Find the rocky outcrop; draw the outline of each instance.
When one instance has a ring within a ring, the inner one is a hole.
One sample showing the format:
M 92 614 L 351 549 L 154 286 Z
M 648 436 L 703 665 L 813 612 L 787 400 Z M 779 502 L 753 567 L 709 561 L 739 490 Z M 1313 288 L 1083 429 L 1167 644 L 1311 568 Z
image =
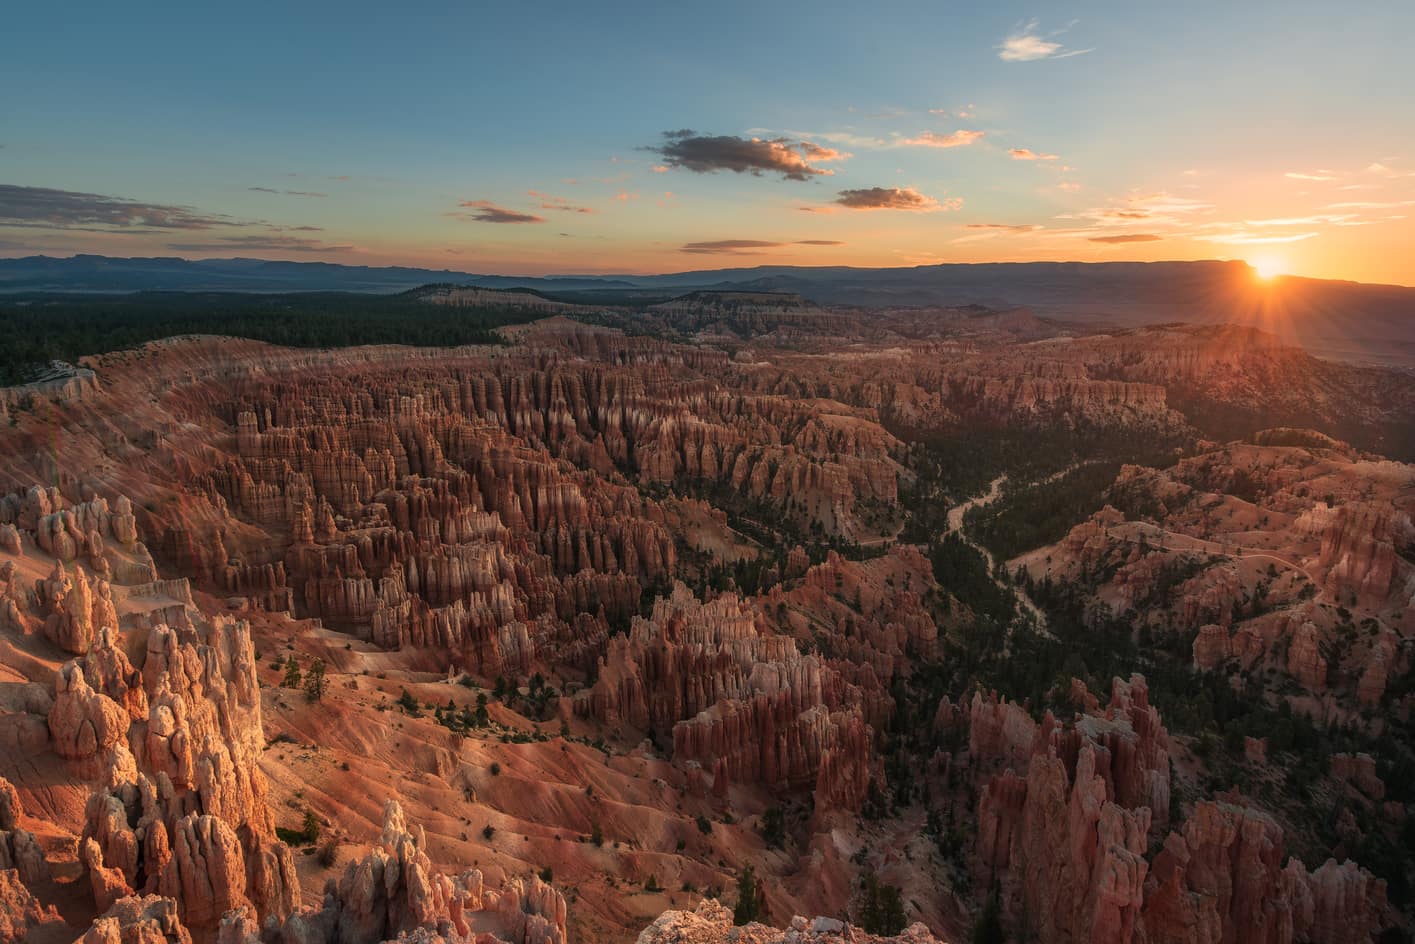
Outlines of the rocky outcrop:
M 732 911 L 713 898 L 702 900 L 694 911 L 666 911 L 640 933 L 636 944 L 885 944 L 941 944 L 923 924 L 915 923 L 896 937 L 882 937 L 868 934 L 835 918 L 819 917 L 812 919 L 793 917 L 788 929 L 782 930 L 755 923 L 740 927 L 734 926 Z
M 337 884 L 331 882 L 321 909 L 306 908 L 290 916 L 279 933 L 285 942 L 324 941 L 333 944 L 372 944 L 404 935 L 435 934 L 449 941 L 471 940 L 473 924 L 482 925 L 474 916 L 482 911 L 495 916 L 500 938 L 515 944 L 566 944 L 566 902 L 556 890 L 536 878 L 512 881 L 502 889 L 485 889 L 481 872 L 472 868 L 455 877 L 434 871 L 426 852 L 427 841 L 420 825 L 409 828 L 397 800 L 389 800 L 384 809 L 383 832 L 368 855 L 350 864 Z
M 64 922 L 52 905 L 46 906 L 36 899 L 16 869 L 0 869 L 0 944 L 27 944 L 43 935 L 52 939 L 60 939 L 65 929 Z
M 1039 726 L 1025 769 L 992 719 L 1004 715 L 993 702 L 976 702 L 972 713 L 985 721 L 979 745 L 996 745 L 993 760 L 1006 768 L 979 783 L 977 867 L 987 879 L 1001 878 L 1005 902 L 1046 942 L 1081 940 L 1100 942 L 1285 941 L 1364 941 L 1383 924 L 1385 886 L 1354 865 L 1329 862 L 1310 876 L 1298 860 L 1283 861 L 1282 830 L 1266 815 L 1231 804 L 1200 802 L 1179 831 L 1170 833 L 1156 856 L 1147 856 L 1151 832 L 1161 830 L 1169 808 L 1169 738 L 1148 699 L 1143 679 L 1137 676 L 1126 683 L 1116 678 L 1107 710 L 1087 712 L 1065 726 L 1048 714 Z M 1360 761 L 1337 760 L 1333 769 L 1360 779 Z
M 638 731 L 672 732 L 674 762 L 712 772 L 714 790 L 723 795 L 731 782 L 761 783 L 777 790 L 815 788 L 820 813 L 832 808 L 859 809 L 872 775 L 869 752 L 861 749 L 873 739 L 863 716 L 860 693 L 814 656 L 801 656 L 792 638 L 769 632 L 761 612 L 730 592 L 702 604 L 680 583 L 669 597 L 657 600 L 650 618 L 635 618 L 627 637 L 612 638 L 594 686 L 576 698 L 575 712 L 615 727 L 626 725 Z
M 15 870 L 21 881 L 30 885 L 49 879 L 49 870 L 43 850 L 36 841 L 33 834 L 18 827 L 23 812 L 19 796 L 12 783 L 0 776 L 0 871 Z
M 1269 817 L 1255 811 L 1222 803 L 1201 802 L 1179 832 L 1171 833 L 1157 856 L 1146 888 L 1143 915 L 1145 940 L 1161 944 L 1199 940 L 1246 941 L 1312 941 L 1321 944 L 1368 941 L 1381 926 L 1385 900 L 1385 886 L 1350 862 L 1339 865 L 1332 859 L 1310 876 L 1301 862 L 1292 857 L 1283 864 L 1283 832 Z
M 178 903 L 170 898 L 151 895 L 143 897 L 126 897 L 117 901 L 100 915 L 80 940 L 82 944 L 192 944 L 193 938 L 180 918 Z
M 130 721 L 127 711 L 107 695 L 94 691 L 89 685 L 81 664 L 77 662 L 68 662 L 60 669 L 56 683 L 56 697 L 48 719 L 54 749 L 57 754 L 72 761 L 83 771 L 99 771 L 108 765 L 112 749 L 126 737 Z

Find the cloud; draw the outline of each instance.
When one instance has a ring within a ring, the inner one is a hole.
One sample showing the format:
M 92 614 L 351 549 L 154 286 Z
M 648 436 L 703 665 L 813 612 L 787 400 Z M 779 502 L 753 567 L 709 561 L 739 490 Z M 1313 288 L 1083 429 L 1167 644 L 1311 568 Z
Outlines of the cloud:
M 462 201 L 458 206 L 472 211 L 470 212 L 458 212 L 450 215 L 472 222 L 507 224 L 540 223 L 546 222 L 546 218 L 500 207 L 487 200 Z
M 528 195 L 541 201 L 540 208 L 548 210 L 581 214 L 591 214 L 595 212 L 592 208 L 574 204 L 563 198 L 553 196 L 539 191 L 531 190 Z
M 1308 173 L 1304 172 L 1288 172 L 1284 174 L 1286 178 L 1305 181 L 1324 182 L 1336 180 L 1339 177 L 1332 171 L 1324 169 L 1320 169 L 1316 171 Z
M 817 167 L 816 163 L 837 161 L 849 158 L 849 154 L 804 140 L 795 141 L 782 137 L 768 139 L 731 136 L 701 136 L 690 130 L 664 132 L 665 144 L 647 149 L 661 155 L 663 165 L 699 173 L 713 173 L 722 170 L 759 176 L 779 173 L 784 180 L 806 181 L 815 176 L 828 176 L 834 173 L 832 169 Z
M 1009 153 L 1013 160 L 1026 161 L 1053 161 L 1058 160 L 1058 155 L 1036 152 L 1026 148 L 1010 148 Z
M 957 209 L 963 202 L 955 197 L 942 203 L 911 188 L 895 188 L 873 187 L 861 189 L 849 189 L 840 191 L 834 203 L 849 209 L 866 210 L 899 210 L 928 212 L 944 209 Z
M 907 147 L 926 147 L 943 149 L 959 147 L 970 145 L 984 137 L 984 132 L 975 130 L 963 130 L 959 129 L 947 135 L 925 131 L 914 137 L 900 140 L 896 145 Z
M 681 252 L 695 254 L 712 254 L 757 255 L 757 250 L 780 248 L 793 245 L 830 246 L 844 245 L 843 242 L 832 240 L 800 240 L 792 242 L 784 242 L 744 239 L 727 239 L 723 240 L 692 242 L 685 244 L 680 248 Z
M 309 238 L 274 235 L 250 235 L 242 236 L 218 237 L 215 241 L 190 243 L 169 243 L 168 248 L 176 251 L 193 252 L 217 252 L 241 250 L 252 251 L 277 251 L 311 253 L 346 251 L 353 249 L 353 245 L 330 245 Z
M 253 186 L 246 188 L 250 191 L 279 195 L 288 195 L 319 198 L 326 198 L 329 194 L 321 192 L 290 190 L 284 190 L 259 186 Z
M 1415 200 L 1404 200 L 1400 201 L 1374 202 L 1341 202 L 1327 205 L 1326 209 L 1388 209 L 1415 205 Z
M 1067 58 L 1092 52 L 1093 48 L 1065 51 L 1062 44 L 1043 37 L 1039 31 L 1039 20 L 1033 19 L 1015 29 L 997 48 L 1000 60 L 1012 62 Z M 1061 30 L 1048 35 L 1056 37 L 1067 30 Z
M 1155 234 L 1141 233 L 1133 234 L 1119 234 L 1088 237 L 1088 241 L 1097 243 L 1110 244 L 1117 244 L 1137 242 L 1149 242 L 1161 240 L 1163 237 Z
M 1353 214 L 1320 214 L 1303 217 L 1277 218 L 1254 220 L 1245 220 L 1243 225 L 1250 226 L 1263 227 L 1308 226 L 1330 224 L 1342 225 L 1357 218 Z
M 1203 241 L 1225 244 L 1238 245 L 1252 245 L 1296 242 L 1316 237 L 1319 233 L 1309 232 L 1286 235 L 1268 235 L 1251 233 L 1244 231 L 1230 233 L 1198 237 Z
M 1171 195 L 1165 192 L 1145 194 L 1131 194 L 1122 205 L 1087 209 L 1073 214 L 1060 214 L 1057 219 L 1078 219 L 1089 220 L 1113 226 L 1144 226 L 1148 229 L 1160 224 L 1177 225 L 1185 223 L 1187 218 L 1213 210 L 1213 205 L 1199 201 Z
M 1062 181 L 1057 184 L 1057 188 L 1066 192 L 1077 192 L 1082 189 L 1082 185 L 1073 181 Z
M 1014 232 L 1030 232 L 1042 229 L 1040 224 L 1014 224 L 992 223 L 969 223 L 964 227 L 968 229 L 991 230 Z
M 784 243 L 779 242 L 744 239 L 729 239 L 724 240 L 693 242 L 685 244 L 680 248 L 680 252 L 706 254 L 753 254 L 753 250 L 782 247 Z
M 99 232 L 131 232 L 161 230 L 203 230 L 217 227 L 245 225 L 243 221 L 219 214 L 203 214 L 188 206 L 145 203 L 118 197 L 45 188 L 0 184 L 0 225 L 56 229 L 75 229 Z

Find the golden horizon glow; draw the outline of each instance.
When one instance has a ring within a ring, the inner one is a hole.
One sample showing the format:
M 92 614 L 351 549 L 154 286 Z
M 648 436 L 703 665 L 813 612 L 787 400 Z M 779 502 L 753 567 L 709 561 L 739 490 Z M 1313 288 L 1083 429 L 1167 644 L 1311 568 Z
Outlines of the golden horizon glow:
M 1270 281 L 1276 277 L 1287 273 L 1287 267 L 1282 259 L 1275 256 L 1260 256 L 1249 260 L 1249 264 L 1258 278 L 1263 281 Z

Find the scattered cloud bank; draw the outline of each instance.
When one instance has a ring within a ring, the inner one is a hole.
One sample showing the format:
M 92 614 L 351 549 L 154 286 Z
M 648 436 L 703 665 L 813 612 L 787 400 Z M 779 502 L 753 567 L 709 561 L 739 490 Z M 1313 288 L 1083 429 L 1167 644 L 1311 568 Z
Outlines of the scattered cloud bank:
M 459 202 L 459 207 L 464 208 L 467 212 L 453 212 L 452 216 L 472 222 L 509 224 L 545 223 L 546 218 L 501 207 L 488 200 L 477 200 Z
M 794 140 L 784 137 L 767 139 L 755 137 L 749 138 L 727 135 L 707 136 L 686 129 L 664 133 L 664 144 L 648 149 L 662 156 L 662 166 L 687 170 L 696 173 L 715 173 L 722 170 L 759 176 L 778 173 L 785 180 L 805 181 L 817 176 L 831 176 L 835 171 L 816 165 L 846 159 L 850 154 L 803 140 Z
M 1026 161 L 1054 161 L 1059 159 L 1058 155 L 1038 152 L 1025 148 L 1010 148 L 1009 153 L 1013 160 Z

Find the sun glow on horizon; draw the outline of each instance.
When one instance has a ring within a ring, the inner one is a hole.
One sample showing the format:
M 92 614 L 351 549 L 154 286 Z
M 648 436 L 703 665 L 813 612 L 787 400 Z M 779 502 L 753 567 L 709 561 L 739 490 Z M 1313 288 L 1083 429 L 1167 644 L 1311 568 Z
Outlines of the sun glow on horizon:
M 1278 276 L 1286 273 L 1286 266 L 1281 259 L 1271 256 L 1264 256 L 1249 260 L 1249 264 L 1258 278 L 1264 281 L 1268 281 Z

